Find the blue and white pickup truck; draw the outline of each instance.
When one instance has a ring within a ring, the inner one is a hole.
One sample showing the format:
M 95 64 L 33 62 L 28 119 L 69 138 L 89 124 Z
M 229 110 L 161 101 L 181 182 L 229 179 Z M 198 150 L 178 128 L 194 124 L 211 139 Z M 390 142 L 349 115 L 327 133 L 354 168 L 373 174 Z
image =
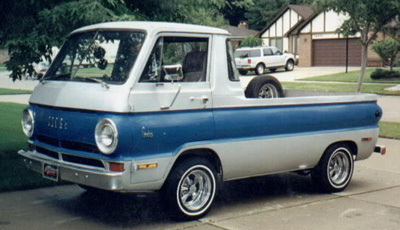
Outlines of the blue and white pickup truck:
M 340 95 L 284 90 L 276 79 L 270 76 L 256 76 L 246 87 L 242 87 L 235 65 L 229 32 L 221 29 L 195 25 L 153 22 L 114 22 L 88 26 L 72 32 L 31 97 L 27 108 L 23 111 L 22 122 L 23 130 L 28 138 L 28 148 L 19 152 L 29 168 L 42 174 L 45 178 L 56 181 L 63 180 L 78 184 L 89 190 L 97 189 L 121 192 L 160 192 L 174 216 L 179 218 L 194 219 L 205 215 L 210 209 L 223 182 L 232 180 L 286 172 L 308 172 L 323 191 L 334 192 L 343 190 L 350 182 L 354 167 L 354 161 L 368 158 L 377 149 L 378 125 L 382 112 L 377 103 L 377 95 L 355 94 Z

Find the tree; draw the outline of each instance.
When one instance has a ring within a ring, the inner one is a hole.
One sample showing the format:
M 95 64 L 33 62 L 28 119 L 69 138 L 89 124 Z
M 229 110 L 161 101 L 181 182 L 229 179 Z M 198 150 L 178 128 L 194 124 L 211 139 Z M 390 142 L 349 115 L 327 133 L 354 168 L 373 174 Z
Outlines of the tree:
M 106 21 L 141 20 L 180 22 L 216 26 L 220 26 L 227 23 L 219 12 L 226 4 L 225 0 L 171 0 L 167 1 L 159 0 L 40 0 L 22 0 L 18 1 L 10 0 L 4 0 L 0 2 L 0 22 L 0 48 L 8 48 L 10 56 L 10 60 L 6 63 L 7 69 L 12 71 L 10 77 L 14 80 L 21 79 L 23 75 L 33 73 L 33 63 L 37 63 L 46 59 L 50 59 L 52 46 L 60 46 L 69 33 L 75 29 L 87 25 Z
M 57 0 L 53 1 L 49 0 L 33 1 L 28 0 L 16 1 L 8 0 L 10 1 L 3 1 L 0 7 L 1 14 L 0 19 L 3 22 L 0 27 L 0 47 L 8 47 L 10 59 L 6 64 L 8 70 L 12 71 L 10 77 L 14 80 L 21 79 L 23 75 L 28 74 L 32 75 L 34 71 L 33 67 L 33 63 L 37 63 L 46 59 L 50 61 L 52 50 L 52 46 L 60 46 L 63 42 L 66 36 L 73 30 L 82 26 L 95 23 L 109 21 L 124 19 L 134 19 L 133 14 L 122 4 L 124 0 L 83 0 L 79 1 L 61 0 Z
M 148 20 L 157 21 L 178 22 L 214 26 L 219 26 L 227 24 L 220 12 L 219 12 L 226 4 L 226 0 L 167 0 L 169 1 L 161 0 L 125 0 L 127 7 L 133 11 L 142 13 Z
M 384 60 L 385 64 L 389 65 L 390 67 L 390 71 L 394 70 L 393 69 L 394 62 L 396 59 L 397 54 L 400 52 L 400 45 L 397 41 L 390 37 L 386 38 L 386 39 L 374 42 L 372 45 L 372 50 L 374 51 Z
M 230 25 L 237 26 L 240 22 L 245 21 L 247 21 L 247 18 L 245 16 L 246 8 L 247 8 L 254 4 L 252 0 L 226 0 L 226 4 L 225 7 L 220 10 L 220 13 L 224 15 L 224 18 L 228 20 Z
M 254 3 L 246 7 L 246 11 L 245 16 L 248 20 L 251 29 L 260 30 L 266 26 L 282 9 L 284 7 L 288 4 L 300 4 L 305 2 L 309 0 L 256 0 L 252 2 Z
M 257 38 L 253 36 L 249 36 L 245 38 L 241 41 L 240 47 L 249 47 L 260 46 L 262 44 L 262 40 L 259 38 Z
M 335 12 L 348 14 L 349 18 L 343 23 L 339 31 L 346 36 L 349 35 L 355 35 L 360 32 L 360 41 L 362 45 L 361 64 L 361 69 L 356 92 L 361 92 L 361 89 L 364 78 L 367 61 L 367 52 L 369 44 L 376 38 L 377 33 L 381 31 L 383 27 L 392 21 L 400 11 L 400 0 L 320 0 L 314 0 L 314 7 L 319 10 L 334 10 Z

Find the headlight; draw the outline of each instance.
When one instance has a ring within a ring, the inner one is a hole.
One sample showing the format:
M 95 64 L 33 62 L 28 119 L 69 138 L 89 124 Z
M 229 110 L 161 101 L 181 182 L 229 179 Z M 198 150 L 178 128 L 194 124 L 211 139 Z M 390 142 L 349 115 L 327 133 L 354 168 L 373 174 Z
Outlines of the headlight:
M 109 154 L 113 153 L 117 146 L 118 142 L 118 134 L 117 129 L 115 125 L 111 120 L 107 119 L 101 119 L 96 126 L 95 132 L 95 136 L 96 144 L 100 151 L 105 154 Z
M 26 108 L 27 109 L 24 109 L 22 113 L 22 117 L 21 122 L 23 131 L 28 138 L 29 138 L 32 136 L 34 128 L 34 120 L 33 116 L 32 111 Z

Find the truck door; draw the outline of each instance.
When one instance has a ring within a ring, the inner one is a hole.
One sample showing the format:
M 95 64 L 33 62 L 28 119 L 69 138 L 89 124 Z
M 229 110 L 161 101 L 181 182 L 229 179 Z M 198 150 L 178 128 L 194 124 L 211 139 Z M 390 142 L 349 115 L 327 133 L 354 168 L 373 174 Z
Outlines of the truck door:
M 134 85 L 129 96 L 129 102 L 133 112 L 139 112 L 144 116 L 140 121 L 140 128 L 143 129 L 143 135 L 148 137 L 153 136 L 155 141 L 157 137 L 162 137 L 163 141 L 159 141 L 154 145 L 143 140 L 143 144 L 156 151 L 176 150 L 181 144 L 197 141 L 208 140 L 214 137 L 214 125 L 212 109 L 212 97 L 208 71 L 210 55 L 209 49 L 211 35 L 197 36 L 170 34 L 164 35 L 159 35 L 155 44 L 144 66 L 139 79 Z M 169 140 L 168 143 L 162 144 L 165 140 Z M 151 152 L 149 148 L 147 152 Z

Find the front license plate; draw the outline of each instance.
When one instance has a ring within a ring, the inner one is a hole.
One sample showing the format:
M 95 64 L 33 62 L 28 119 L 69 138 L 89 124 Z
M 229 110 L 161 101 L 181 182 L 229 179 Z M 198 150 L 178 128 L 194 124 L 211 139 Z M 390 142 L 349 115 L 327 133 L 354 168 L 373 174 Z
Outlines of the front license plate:
M 43 177 L 50 180 L 57 181 L 58 181 L 59 175 L 59 167 L 57 166 L 45 163 L 43 165 Z

